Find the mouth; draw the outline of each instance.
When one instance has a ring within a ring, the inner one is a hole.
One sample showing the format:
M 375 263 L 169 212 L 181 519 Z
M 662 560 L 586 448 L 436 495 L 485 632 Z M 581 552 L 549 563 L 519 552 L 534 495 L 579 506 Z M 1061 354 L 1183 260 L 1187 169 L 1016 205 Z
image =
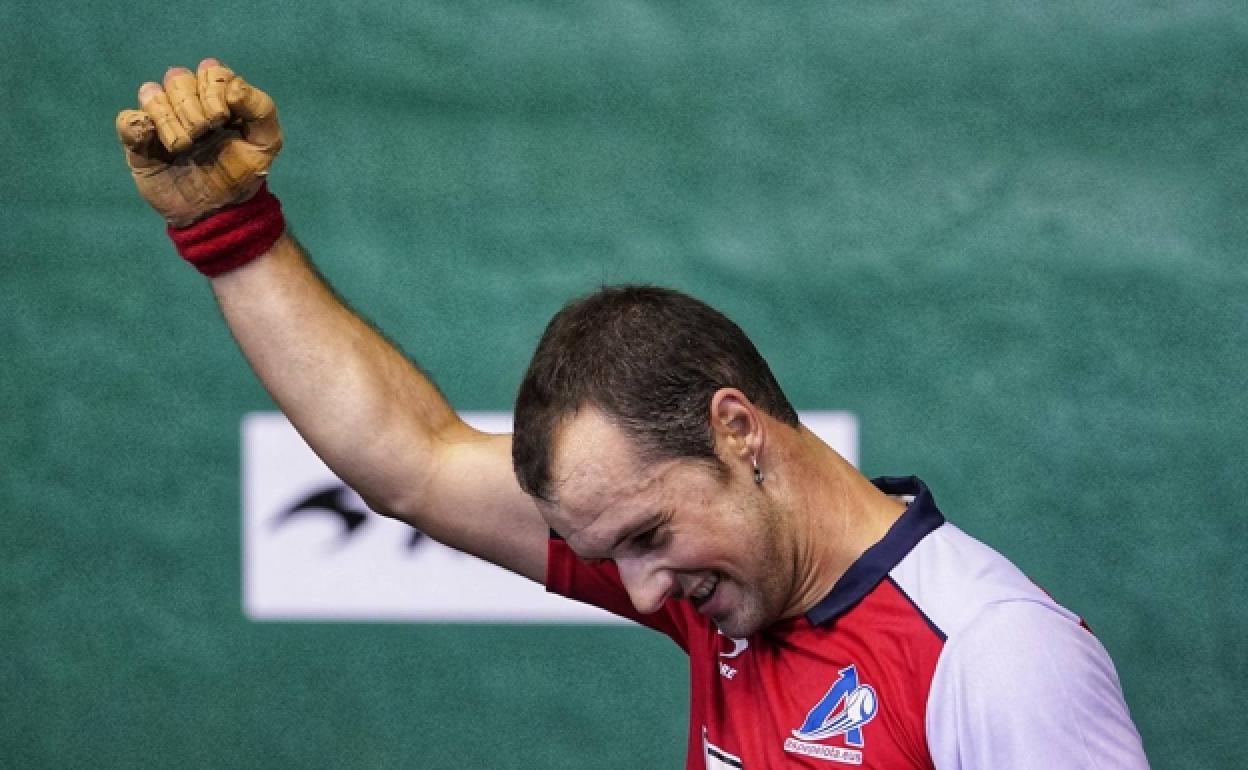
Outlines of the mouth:
M 714 594 L 720 582 L 720 578 L 718 574 L 712 574 L 698 584 L 689 594 L 689 599 L 697 609 L 701 609 L 711 598 Z

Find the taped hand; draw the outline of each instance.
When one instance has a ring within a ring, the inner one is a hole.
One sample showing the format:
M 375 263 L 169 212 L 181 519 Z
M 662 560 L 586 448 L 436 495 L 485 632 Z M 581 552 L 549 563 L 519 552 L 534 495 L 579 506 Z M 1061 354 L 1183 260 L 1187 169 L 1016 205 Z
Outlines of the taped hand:
M 122 110 L 116 118 L 116 129 L 140 195 L 174 227 L 184 227 L 224 207 L 246 201 L 257 192 L 283 142 L 275 106 L 269 95 L 251 86 L 218 61 L 212 58 L 201 61 L 195 74 L 182 67 L 167 70 L 163 85 L 148 81 L 139 88 L 139 110 Z

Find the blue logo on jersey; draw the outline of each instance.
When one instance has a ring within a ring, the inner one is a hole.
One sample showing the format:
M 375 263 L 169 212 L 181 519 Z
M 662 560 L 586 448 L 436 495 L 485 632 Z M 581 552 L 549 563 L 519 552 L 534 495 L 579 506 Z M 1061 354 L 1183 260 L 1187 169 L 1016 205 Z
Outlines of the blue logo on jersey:
M 800 729 L 791 731 L 794 736 L 803 740 L 820 740 L 841 734 L 845 734 L 847 745 L 856 748 L 862 748 L 864 744 L 862 726 L 871 721 L 878 712 L 878 702 L 875 690 L 868 684 L 859 685 L 857 669 L 852 664 L 839 671 L 839 677 L 821 700 L 811 709 Z

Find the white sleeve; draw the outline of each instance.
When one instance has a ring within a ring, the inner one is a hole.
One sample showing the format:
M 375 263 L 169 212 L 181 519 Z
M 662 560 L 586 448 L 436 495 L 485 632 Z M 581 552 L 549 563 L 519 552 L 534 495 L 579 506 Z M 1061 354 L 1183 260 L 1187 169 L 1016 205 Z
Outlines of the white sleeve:
M 936 668 L 927 704 L 926 729 L 929 747 L 936 770 L 1094 770 L 1137 770 L 1149 768 L 1138 732 L 1132 723 L 1113 664 L 1100 642 L 1086 629 L 1038 601 L 1016 600 L 989 604 L 976 618 L 948 639 Z

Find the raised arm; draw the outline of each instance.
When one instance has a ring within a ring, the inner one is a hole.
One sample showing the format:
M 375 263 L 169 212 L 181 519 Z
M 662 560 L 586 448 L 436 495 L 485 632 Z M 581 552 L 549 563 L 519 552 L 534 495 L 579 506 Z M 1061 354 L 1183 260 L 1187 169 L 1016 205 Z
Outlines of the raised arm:
M 342 303 L 316 272 L 297 243 L 284 231 L 271 244 L 262 240 L 262 254 L 237 267 L 225 242 L 234 236 L 252 238 L 261 214 L 247 214 L 267 192 L 261 186 L 282 139 L 270 98 L 210 58 L 193 74 L 184 69 L 170 69 L 161 85 L 146 82 L 139 90 L 140 109 L 120 113 L 116 125 L 139 191 L 170 223 L 175 241 L 211 228 L 213 240 L 182 251 L 208 275 L 230 330 L 265 387 L 316 453 L 378 512 L 407 522 L 440 541 L 541 582 L 545 576 L 547 530 L 533 501 L 519 487 L 511 470 L 510 437 L 480 433 L 461 421 L 433 384 L 379 333 Z

